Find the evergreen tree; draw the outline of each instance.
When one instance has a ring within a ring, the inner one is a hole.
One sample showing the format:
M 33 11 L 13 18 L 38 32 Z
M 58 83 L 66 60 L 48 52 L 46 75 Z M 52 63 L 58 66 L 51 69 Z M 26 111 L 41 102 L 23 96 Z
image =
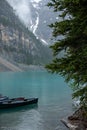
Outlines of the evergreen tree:
M 66 82 L 69 82 L 73 89 L 73 98 L 79 98 L 82 106 L 87 109 L 87 0 L 51 0 L 48 4 L 48 6 L 53 8 L 54 10 L 54 12 L 60 12 L 59 18 L 60 16 L 60 20 L 53 23 L 49 26 L 53 29 L 53 35 L 56 39 L 56 42 L 50 47 L 54 50 L 53 51 L 55 57 L 51 64 L 47 65 L 46 68 L 50 71 L 54 73 L 55 72 L 59 74 L 65 78 Z M 64 53 L 62 57 L 57 56 L 60 54 L 60 52 Z M 62 36 L 64 37 L 60 40 L 58 40 L 58 36 Z

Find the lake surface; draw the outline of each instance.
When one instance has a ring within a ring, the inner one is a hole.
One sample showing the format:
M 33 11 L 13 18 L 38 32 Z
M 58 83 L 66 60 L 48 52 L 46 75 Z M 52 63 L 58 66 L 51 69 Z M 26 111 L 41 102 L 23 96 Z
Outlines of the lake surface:
M 35 105 L 18 108 L 14 109 L 6 110 L 0 110 L 0 130 L 67 130 L 65 126 L 62 124 L 60 120 L 68 115 L 73 111 L 72 108 L 72 104 L 71 93 L 70 89 L 66 83 L 65 83 L 63 78 L 55 74 L 52 75 L 52 74 L 42 71 L 34 71 L 29 72 L 14 72 L 16 73 L 10 72 L 6 72 L 0 73 L 0 93 L 7 96 L 12 97 L 17 97 L 21 96 L 30 97 L 37 97 L 39 98 L 38 105 Z

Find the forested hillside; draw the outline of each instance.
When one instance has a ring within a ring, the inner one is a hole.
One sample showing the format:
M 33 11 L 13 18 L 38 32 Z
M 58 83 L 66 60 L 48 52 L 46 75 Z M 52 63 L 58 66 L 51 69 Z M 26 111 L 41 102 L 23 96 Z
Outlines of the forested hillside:
M 51 53 L 50 52 L 49 47 L 43 45 L 40 40 L 35 37 L 33 33 L 26 28 L 23 23 L 19 20 L 18 16 L 15 15 L 14 11 L 11 6 L 10 6 L 6 0 L 0 0 L 0 56 L 2 56 L 4 58 L 13 62 L 29 64 L 40 65 L 44 65 L 42 64 L 48 63 L 51 57 Z

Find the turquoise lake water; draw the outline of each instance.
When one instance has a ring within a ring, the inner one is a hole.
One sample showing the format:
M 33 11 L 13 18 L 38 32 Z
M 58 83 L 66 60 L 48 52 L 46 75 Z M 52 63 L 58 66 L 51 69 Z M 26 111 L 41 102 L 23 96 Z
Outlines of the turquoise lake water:
M 18 108 L 14 109 L 6 110 L 0 110 L 0 130 L 67 130 L 65 126 L 62 124 L 60 120 L 70 114 L 73 110 L 72 111 L 72 106 L 71 91 L 67 84 L 65 83 L 63 78 L 55 74 L 51 74 L 47 72 L 41 71 L 34 71 L 29 72 L 18 72 L 12 73 L 14 72 L 8 72 L 0 73 L 0 93 L 7 96 L 12 97 L 16 97 L 23 96 L 28 98 L 29 97 L 37 97 L 39 98 L 38 105 L 35 105 Z

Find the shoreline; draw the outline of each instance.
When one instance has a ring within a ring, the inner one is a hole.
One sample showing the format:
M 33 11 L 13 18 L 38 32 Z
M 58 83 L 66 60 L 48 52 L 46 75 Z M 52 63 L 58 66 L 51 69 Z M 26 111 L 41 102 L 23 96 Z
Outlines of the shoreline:
M 8 61 L 7 60 L 0 57 L 0 72 L 21 72 L 36 71 L 46 71 L 45 66 L 39 65 L 29 65 L 23 64 L 19 63 L 21 64 L 17 63 L 12 63 Z M 66 127 L 68 128 L 66 129 L 73 130 L 87 130 L 87 120 L 86 118 L 86 122 L 82 116 L 81 116 L 83 111 L 82 110 L 80 107 L 79 109 L 72 114 L 72 115 L 60 120 L 65 126 Z
M 43 67 L 45 66 L 37 65 L 30 65 L 22 64 L 18 64 L 18 67 L 22 69 L 22 70 L 26 72 L 27 71 L 35 71 L 40 70 L 45 71 L 47 70 Z
M 87 122 L 85 122 L 78 120 L 71 120 L 73 121 L 69 120 L 67 119 L 69 118 L 65 118 L 60 121 L 70 130 L 87 130 L 87 126 L 86 128 L 84 124 L 87 124 Z
M 0 59 L 0 72 L 11 71 L 15 72 L 16 71 L 22 72 L 21 68 L 20 68 L 17 66 L 13 64 L 5 59 L 4 60 L 1 56 Z
M 46 71 L 46 70 L 43 66 L 33 65 L 27 65 L 29 66 L 24 65 L 20 67 L 19 64 L 17 68 L 15 68 L 9 67 L 9 68 L 5 66 L 0 64 L 0 72 L 22 72 L 35 71 Z
M 72 115 L 65 118 L 60 121 L 70 130 L 87 130 L 87 119 L 84 115 L 84 110 L 81 108 L 77 108 L 79 109 L 75 111 Z
M 39 70 L 46 71 L 45 67 L 41 65 L 29 65 L 21 63 L 11 62 L 7 60 L 2 58 L 1 56 L 0 59 L 0 72 L 6 72 L 10 71 L 15 72 L 22 72 L 31 71 L 29 70 L 34 71 Z

